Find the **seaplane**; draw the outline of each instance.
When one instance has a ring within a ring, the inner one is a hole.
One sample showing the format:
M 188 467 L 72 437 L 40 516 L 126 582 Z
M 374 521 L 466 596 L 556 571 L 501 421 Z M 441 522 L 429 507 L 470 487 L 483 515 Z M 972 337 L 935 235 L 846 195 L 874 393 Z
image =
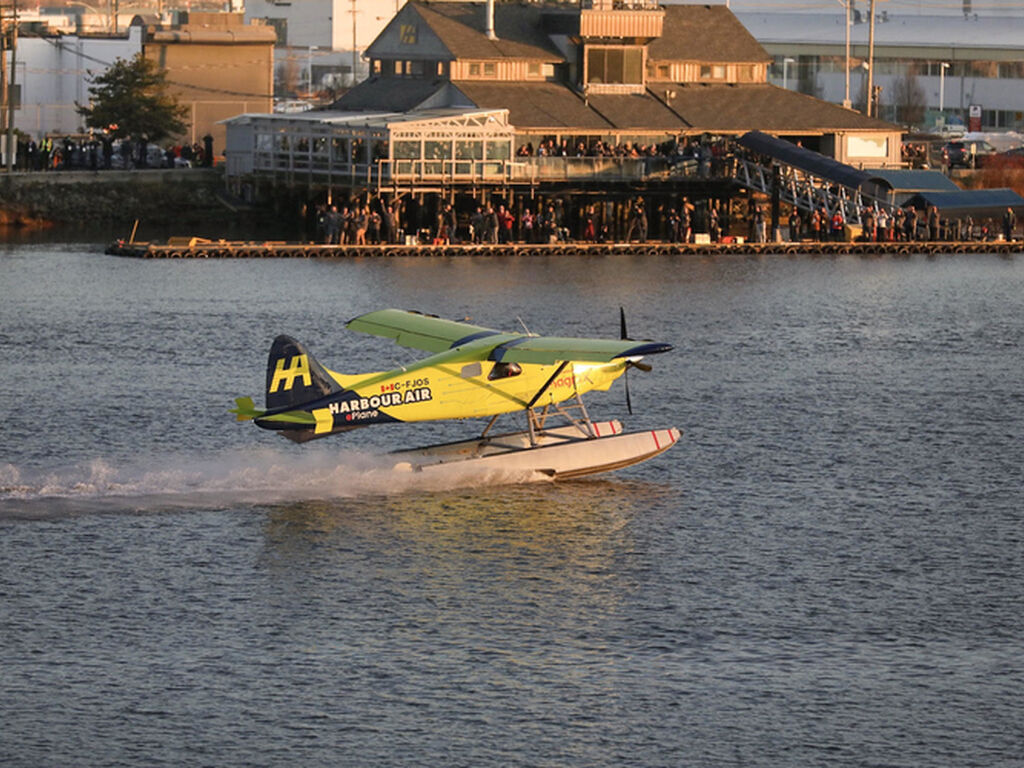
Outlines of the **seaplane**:
M 379 372 L 344 374 L 325 369 L 301 342 L 282 334 L 272 342 L 267 366 L 265 408 L 259 410 L 251 397 L 237 397 L 232 414 L 299 443 L 378 424 L 478 418 L 490 418 L 479 436 L 466 440 L 392 452 L 396 470 L 428 472 L 451 466 L 505 472 L 532 480 L 572 478 L 619 469 L 651 459 L 669 449 L 681 438 L 676 427 L 626 433 L 618 420 L 592 421 L 581 396 L 593 390 L 607 391 L 618 377 L 625 376 L 627 410 L 632 414 L 627 373 L 630 368 L 651 371 L 642 358 L 672 350 L 671 344 L 628 339 L 624 312 L 620 309 L 620 339 L 606 339 L 540 336 L 525 332 L 507 332 L 412 311 L 385 309 L 362 314 L 345 323 L 348 329 L 394 340 L 397 344 L 432 354 L 409 365 Z M 525 413 L 526 430 L 497 433 L 493 429 L 500 415 Z

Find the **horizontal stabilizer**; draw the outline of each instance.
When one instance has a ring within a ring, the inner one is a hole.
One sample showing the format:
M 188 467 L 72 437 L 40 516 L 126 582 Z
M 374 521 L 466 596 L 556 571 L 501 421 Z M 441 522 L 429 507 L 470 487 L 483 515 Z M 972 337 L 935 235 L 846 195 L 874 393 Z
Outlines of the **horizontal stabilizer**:
M 228 411 L 236 415 L 236 420 L 240 422 L 251 420 L 264 414 L 266 411 L 256 409 L 253 399 L 249 397 L 240 397 L 235 399 L 236 408 Z

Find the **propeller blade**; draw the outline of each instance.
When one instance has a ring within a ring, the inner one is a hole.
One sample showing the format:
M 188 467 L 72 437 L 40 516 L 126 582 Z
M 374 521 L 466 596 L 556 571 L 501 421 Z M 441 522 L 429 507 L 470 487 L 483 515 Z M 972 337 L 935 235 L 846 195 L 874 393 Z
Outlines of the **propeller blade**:
M 645 372 L 651 372 L 654 368 L 649 364 L 637 361 L 630 361 L 629 365 L 638 369 Z
M 626 320 L 624 311 L 624 307 L 620 306 L 620 338 L 624 340 L 628 339 Z
M 626 365 L 624 373 L 624 381 L 627 410 L 628 414 L 633 416 L 629 385 L 629 377 L 628 375 L 629 365 Z

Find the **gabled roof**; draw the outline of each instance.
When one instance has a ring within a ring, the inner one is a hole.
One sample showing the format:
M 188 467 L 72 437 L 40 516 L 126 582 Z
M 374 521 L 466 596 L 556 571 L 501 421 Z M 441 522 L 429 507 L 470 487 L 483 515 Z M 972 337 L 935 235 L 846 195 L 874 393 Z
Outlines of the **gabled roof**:
M 540 6 L 533 4 L 528 5 L 495 3 L 494 12 L 495 40 L 489 39 L 485 32 L 485 4 L 478 2 L 426 2 L 422 0 L 412 0 L 408 5 L 415 10 L 453 55 L 460 59 L 495 59 L 508 58 L 541 59 L 545 61 L 564 61 L 563 57 L 542 29 Z
M 676 94 L 668 99 L 673 109 L 695 128 L 714 133 L 733 133 L 757 130 L 769 132 L 802 133 L 811 134 L 847 130 L 899 131 L 898 127 L 851 110 L 802 94 L 766 83 L 736 84 L 660 84 L 651 89 L 660 99 L 666 89 Z
M 575 128 L 605 130 L 615 129 L 614 125 L 585 104 L 581 96 L 567 86 L 552 82 L 491 82 L 475 81 L 456 81 L 452 84 L 471 101 L 481 108 L 509 108 L 509 123 L 519 128 Z
M 760 63 L 770 61 L 771 57 L 736 17 L 726 5 L 685 5 L 663 5 L 665 13 L 662 36 L 652 41 L 648 49 L 649 58 L 656 60 L 676 60 L 727 63 L 727 62 Z
M 352 111 L 368 110 L 407 111 L 414 109 L 447 85 L 447 80 L 441 79 L 399 78 L 374 75 L 353 87 L 333 103 L 328 108 Z
M 624 129 L 632 128 L 677 131 L 684 131 L 691 126 L 664 103 L 646 92 L 637 94 L 590 94 L 587 101 L 591 108 L 600 114 L 617 128 Z

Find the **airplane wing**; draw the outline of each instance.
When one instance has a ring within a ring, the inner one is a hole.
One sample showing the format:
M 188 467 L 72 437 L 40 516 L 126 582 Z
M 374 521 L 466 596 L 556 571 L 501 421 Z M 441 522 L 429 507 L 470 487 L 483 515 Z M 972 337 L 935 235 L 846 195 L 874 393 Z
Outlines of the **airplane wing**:
M 503 362 L 512 362 L 534 364 L 552 364 L 566 360 L 585 362 L 608 362 L 621 358 L 640 357 L 669 351 L 673 346 L 665 343 L 645 341 L 559 337 L 524 336 L 518 339 L 496 345 L 490 355 L 491 359 Z
M 669 351 L 673 346 L 663 343 L 642 341 L 564 337 L 548 337 L 504 333 L 493 329 L 402 310 L 386 309 L 361 315 L 348 322 L 347 327 L 353 330 L 394 339 L 400 345 L 437 353 L 472 344 L 459 355 L 459 359 L 491 359 L 496 361 L 538 364 L 552 364 L 566 360 L 586 362 L 609 362 L 618 358 L 636 357 Z
M 386 309 L 363 314 L 349 321 L 345 326 L 351 330 L 394 339 L 399 345 L 431 352 L 442 352 L 480 338 L 493 335 L 505 335 L 496 330 L 461 322 L 447 320 L 434 316 L 404 310 Z

